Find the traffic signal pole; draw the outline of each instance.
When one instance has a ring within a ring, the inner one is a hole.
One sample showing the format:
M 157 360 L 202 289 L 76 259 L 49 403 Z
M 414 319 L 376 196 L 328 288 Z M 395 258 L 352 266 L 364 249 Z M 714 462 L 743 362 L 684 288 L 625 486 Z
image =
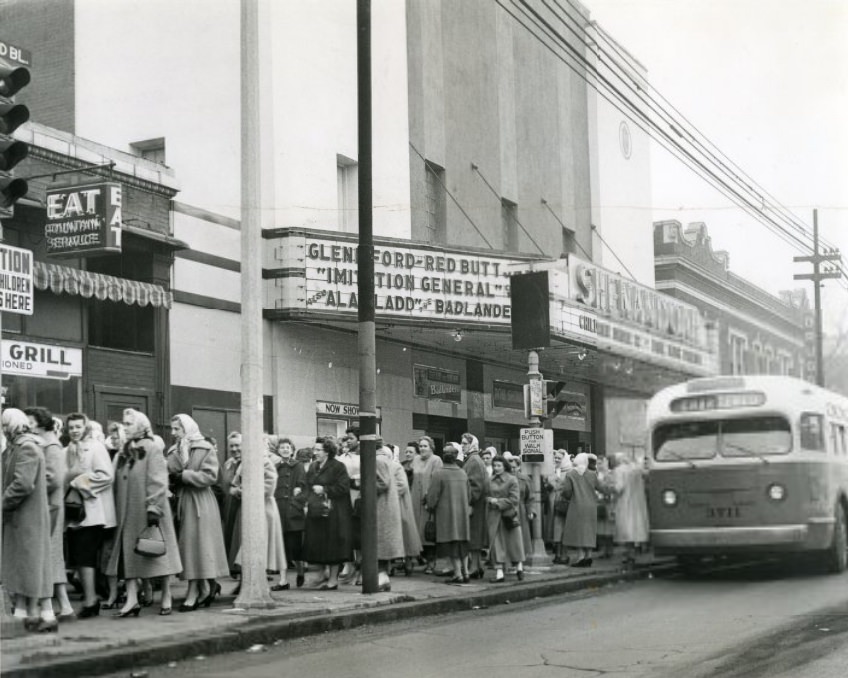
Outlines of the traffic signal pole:
M 531 543 L 532 553 L 526 554 L 529 565 L 536 566 L 551 564 L 551 559 L 546 551 L 542 531 L 542 464 L 532 462 L 530 466 L 533 495 L 533 507 L 532 536 Z M 542 418 L 537 414 L 544 409 L 544 379 L 539 370 L 539 354 L 531 349 L 528 354 L 528 372 L 530 404 L 528 421 L 530 426 L 542 428 Z M 546 454 L 552 451 L 546 450 Z
M 842 274 L 838 266 L 830 270 L 822 271 L 821 264 L 827 262 L 834 262 L 838 264 L 841 260 L 840 250 L 828 250 L 823 253 L 819 252 L 819 239 L 817 209 L 813 209 L 813 254 L 809 256 L 797 256 L 793 258 L 793 262 L 809 262 L 813 264 L 813 274 L 795 274 L 793 279 L 804 280 L 812 280 L 814 288 L 815 334 L 816 350 L 816 384 L 825 387 L 825 381 L 823 361 L 823 328 L 821 304 L 821 280 L 839 278 Z

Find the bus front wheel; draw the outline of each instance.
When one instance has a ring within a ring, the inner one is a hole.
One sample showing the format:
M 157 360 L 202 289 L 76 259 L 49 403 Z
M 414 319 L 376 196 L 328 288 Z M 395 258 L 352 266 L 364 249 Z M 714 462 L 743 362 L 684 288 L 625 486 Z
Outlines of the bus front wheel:
M 832 573 L 840 573 L 846 570 L 848 566 L 848 532 L 846 532 L 846 513 L 843 505 L 840 501 L 837 505 L 835 513 L 835 519 L 834 532 L 832 544 L 828 552 L 827 565 L 828 571 Z

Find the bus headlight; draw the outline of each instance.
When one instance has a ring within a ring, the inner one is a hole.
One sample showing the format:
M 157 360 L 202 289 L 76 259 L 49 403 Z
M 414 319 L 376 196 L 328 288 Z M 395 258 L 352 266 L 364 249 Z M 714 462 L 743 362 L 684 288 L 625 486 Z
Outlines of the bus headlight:
M 667 506 L 672 507 L 676 506 L 678 501 L 678 497 L 676 491 L 669 489 L 667 489 L 662 492 L 662 503 Z
M 777 502 L 783 501 L 786 496 L 786 488 L 782 485 L 778 483 L 774 483 L 769 485 L 767 489 L 767 495 L 770 500 Z

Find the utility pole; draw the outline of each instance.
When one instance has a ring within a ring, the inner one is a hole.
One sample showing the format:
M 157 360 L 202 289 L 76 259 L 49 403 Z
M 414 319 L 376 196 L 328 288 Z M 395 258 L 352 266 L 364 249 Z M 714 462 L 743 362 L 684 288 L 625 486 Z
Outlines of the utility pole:
M 358 155 L 359 244 L 357 251 L 357 270 L 359 303 L 358 312 L 359 391 L 361 515 L 362 591 L 367 594 L 378 592 L 376 489 L 376 358 L 374 284 L 374 259 L 372 209 L 372 140 L 371 65 L 371 0 L 357 0 L 357 72 L 358 94 Z
M 530 429 L 536 429 L 542 432 L 544 452 L 547 456 L 553 451 L 548 448 L 547 440 L 552 440 L 552 431 L 543 431 L 542 426 L 546 407 L 544 397 L 545 382 L 542 374 L 539 370 L 539 356 L 537 351 L 531 350 L 528 354 L 528 376 L 527 401 L 525 407 Z M 531 480 L 533 495 L 533 508 L 534 518 L 532 522 L 532 531 L 533 535 L 531 541 L 532 553 L 526 554 L 529 564 L 535 566 L 550 565 L 551 557 L 546 553 L 542 531 L 542 463 L 535 461 L 531 461 L 522 449 L 522 465 L 525 469 L 529 466 L 531 474 Z
M 241 256 L 241 407 L 242 429 L 241 588 L 235 606 L 242 608 L 268 608 L 273 606 L 266 577 L 267 556 L 264 505 L 263 376 L 262 282 L 261 273 L 262 249 L 261 217 L 260 148 L 259 21 L 258 0 L 241 0 Z
M 816 384 L 825 387 L 825 382 L 823 362 L 823 329 L 821 305 L 821 280 L 841 278 L 842 273 L 838 266 L 823 270 L 821 264 L 827 262 L 841 263 L 841 255 L 838 249 L 834 250 L 827 250 L 823 253 L 819 254 L 819 241 L 817 209 L 813 209 L 813 254 L 809 256 L 797 256 L 793 257 L 793 262 L 811 262 L 813 266 L 813 274 L 794 274 L 794 280 L 813 280 L 814 290 L 815 331 L 816 353 Z

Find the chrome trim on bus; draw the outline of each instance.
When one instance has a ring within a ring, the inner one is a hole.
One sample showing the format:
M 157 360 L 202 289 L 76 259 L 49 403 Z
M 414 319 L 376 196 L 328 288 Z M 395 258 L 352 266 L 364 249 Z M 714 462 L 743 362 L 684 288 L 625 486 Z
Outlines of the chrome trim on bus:
M 651 529 L 651 543 L 659 548 L 717 546 L 764 546 L 768 545 L 800 543 L 806 540 L 809 528 L 805 525 L 780 525 L 782 526 L 738 527 L 672 529 Z
M 808 518 L 808 523 L 821 524 L 835 524 L 837 519 L 833 516 L 824 516 L 822 517 L 814 517 Z

